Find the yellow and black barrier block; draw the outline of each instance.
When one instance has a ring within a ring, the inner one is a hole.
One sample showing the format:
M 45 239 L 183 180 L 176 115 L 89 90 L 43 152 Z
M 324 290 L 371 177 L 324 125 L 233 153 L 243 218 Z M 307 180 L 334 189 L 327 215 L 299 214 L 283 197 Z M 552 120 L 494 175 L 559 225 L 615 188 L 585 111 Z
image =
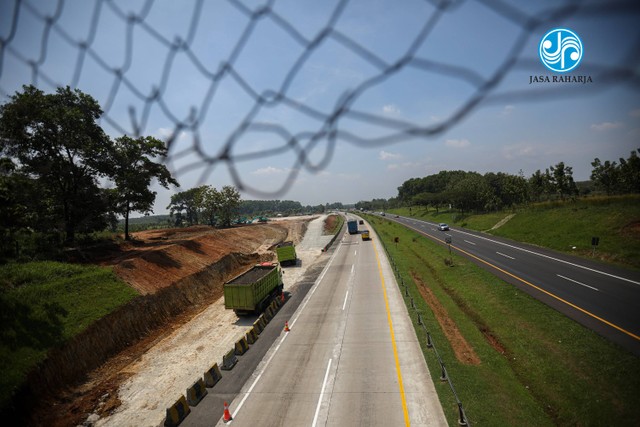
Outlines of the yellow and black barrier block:
M 257 319 L 253 324 L 253 328 L 256 332 L 257 334 L 261 334 L 264 328 L 264 327 L 260 319 Z
M 187 389 L 187 401 L 190 406 L 196 406 L 208 393 L 206 389 L 204 380 L 200 377 L 194 384 Z
M 228 353 L 223 356 L 223 364 L 221 368 L 223 370 L 229 370 L 233 369 L 233 368 L 238 361 L 238 360 L 235 353 L 235 348 L 232 348 Z
M 258 318 L 259 323 L 260 321 L 261 323 L 263 331 L 266 327 L 268 323 L 267 319 L 264 316 L 264 314 Z
M 222 377 L 222 375 L 219 368 L 217 363 L 215 364 L 214 364 L 212 368 L 205 372 L 203 376 L 205 383 L 206 387 L 210 388 L 214 386 Z
M 252 328 L 248 330 L 245 337 L 248 344 L 253 344 L 257 341 L 258 337 L 258 335 L 255 329 L 256 328 Z
M 270 312 L 269 307 L 267 307 L 267 309 L 263 312 L 264 313 L 260 316 L 263 317 L 267 324 L 270 320 L 271 320 L 273 316 L 272 315 Z
M 190 413 L 190 409 L 184 396 L 182 394 L 179 399 L 170 407 L 166 409 L 166 417 L 164 423 L 164 427 L 174 427 L 179 425 L 186 417 Z
M 235 354 L 237 355 L 241 355 L 245 353 L 249 348 L 246 337 L 242 338 L 236 342 L 235 347 Z
M 275 315 L 275 310 L 274 310 L 272 305 L 268 306 L 265 312 L 266 313 L 269 315 L 270 319 L 274 319 L 273 318 Z

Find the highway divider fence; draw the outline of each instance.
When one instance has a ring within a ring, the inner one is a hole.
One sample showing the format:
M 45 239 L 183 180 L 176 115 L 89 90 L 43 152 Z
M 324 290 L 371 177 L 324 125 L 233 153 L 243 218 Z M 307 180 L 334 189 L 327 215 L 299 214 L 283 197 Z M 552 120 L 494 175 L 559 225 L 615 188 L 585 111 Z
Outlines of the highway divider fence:
M 458 409 L 458 424 L 461 426 L 471 426 L 466 414 L 462 403 L 455 389 L 453 382 L 448 373 L 445 364 L 437 350 L 435 343 L 427 327 L 422 318 L 422 315 L 416 306 L 414 299 L 409 293 L 409 289 L 403 277 L 400 273 L 399 269 L 388 249 L 384 241 L 380 239 L 387 255 L 388 259 L 397 282 L 400 288 L 406 307 L 416 314 L 418 324 L 423 330 L 427 348 L 432 349 L 439 363 L 441 371 L 440 380 L 448 383 L 455 399 Z

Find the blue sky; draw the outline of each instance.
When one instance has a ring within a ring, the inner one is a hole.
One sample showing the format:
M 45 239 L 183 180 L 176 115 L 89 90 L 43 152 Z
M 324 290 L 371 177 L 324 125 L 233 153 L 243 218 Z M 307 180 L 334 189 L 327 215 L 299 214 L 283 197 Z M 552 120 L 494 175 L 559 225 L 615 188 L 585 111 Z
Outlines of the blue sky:
M 544 19 L 550 10 L 562 7 L 562 1 L 512 1 L 499 8 L 490 1 L 459 1 L 439 11 L 435 1 L 280 1 L 266 2 L 182 1 L 64 1 L 24 1 L 19 8 L 11 1 L 0 2 L 0 37 L 4 41 L 0 59 L 0 95 L 3 102 L 24 84 L 33 83 L 49 93 L 58 85 L 74 85 L 98 100 L 106 112 L 101 124 L 113 138 L 128 132 L 174 139 L 169 164 L 184 190 L 203 183 L 219 186 L 241 182 L 248 189 L 242 197 L 294 199 L 308 205 L 338 201 L 345 203 L 397 196 L 397 187 L 407 179 L 455 169 L 531 174 L 562 161 L 573 168 L 575 180 L 589 179 L 592 159 L 617 160 L 640 146 L 640 100 L 638 82 L 640 47 L 639 8 L 609 1 L 584 1 L 575 11 L 558 19 Z M 569 28 L 582 38 L 582 64 L 566 75 L 591 77 L 592 83 L 530 83 L 530 78 L 559 75 L 548 70 L 537 57 L 540 40 L 551 28 Z M 225 146 L 232 162 L 220 161 L 207 168 L 193 148 L 197 145 L 204 156 L 219 158 Z M 172 192 L 159 188 L 155 213 L 164 213 Z M 635 72 L 635 86 L 622 77 L 606 78 L 612 68 Z M 501 76 L 480 101 L 465 109 L 487 82 Z M 167 46 L 184 42 L 189 49 L 173 51 Z M 402 58 L 411 60 L 396 69 L 384 71 Z M 535 17 L 542 20 L 525 32 L 522 28 Z M 259 94 L 273 101 L 256 106 Z M 285 94 L 287 103 L 272 97 L 275 93 Z M 178 121 L 187 124 L 181 132 L 175 132 Z M 251 14 L 261 10 L 265 13 L 251 21 Z M 510 68 L 507 60 L 515 56 L 519 60 Z M 160 97 L 146 102 L 156 89 Z M 47 16 L 54 25 L 46 32 Z M 325 33 L 316 46 L 310 42 Z M 242 44 L 249 25 L 253 30 Z M 80 44 L 88 46 L 83 56 Z

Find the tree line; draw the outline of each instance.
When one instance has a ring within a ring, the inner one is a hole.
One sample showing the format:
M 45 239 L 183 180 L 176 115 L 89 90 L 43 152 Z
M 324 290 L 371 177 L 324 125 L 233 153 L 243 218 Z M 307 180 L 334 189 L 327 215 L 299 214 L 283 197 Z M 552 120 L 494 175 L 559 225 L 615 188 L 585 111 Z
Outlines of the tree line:
M 166 188 L 179 185 L 161 161 L 167 154 L 166 146 L 162 141 L 150 136 L 132 137 L 122 136 L 112 140 L 97 123 L 103 112 L 95 99 L 77 89 L 59 88 L 55 93 L 47 94 L 33 86 L 23 86 L 23 91 L 12 95 L 9 101 L 0 107 L 0 231 L 4 244 L 15 240 L 17 232 L 40 232 L 47 235 L 63 234 L 66 243 L 74 243 L 77 233 L 88 233 L 102 230 L 117 223 L 117 216 L 125 217 L 125 236 L 128 240 L 128 219 L 131 212 L 150 213 L 157 194 L 149 189 L 153 179 Z
M 398 197 L 389 199 L 375 199 L 371 201 L 359 201 L 355 208 L 369 210 L 382 210 L 395 207 L 416 205 L 432 207 L 437 210 L 443 207 L 457 208 L 461 213 L 494 211 L 546 200 L 574 198 L 581 193 L 573 177 L 573 169 L 562 161 L 542 171 L 538 170 L 527 179 L 522 173 L 516 175 L 500 172 L 481 173 L 464 171 L 444 171 L 421 178 L 411 178 L 398 187 Z M 603 162 L 596 158 L 592 163 L 591 186 L 586 186 L 581 190 L 584 195 L 592 189 L 610 194 L 640 193 L 640 149 L 631 152 L 628 159 L 619 158 L 619 163 L 609 161 Z
M 237 211 L 240 204 L 240 195 L 238 190 L 232 186 L 225 186 L 218 190 L 214 187 L 209 185 L 204 185 L 173 194 L 170 203 L 167 207 L 170 211 L 170 217 L 175 219 L 174 225 L 179 226 L 201 224 L 207 224 L 213 226 L 228 227 L 232 225 L 232 221 L 237 215 Z
M 202 185 L 173 195 L 167 209 L 169 209 L 171 225 L 176 227 L 202 224 L 221 227 L 228 227 L 241 220 L 244 215 L 246 221 L 259 216 L 285 215 L 284 216 L 318 213 L 331 209 L 342 209 L 343 205 L 338 202 L 330 204 L 310 206 L 310 205 L 303 206 L 300 202 L 291 200 L 242 200 L 237 189 L 231 186 L 225 186 L 220 190 L 208 185 Z

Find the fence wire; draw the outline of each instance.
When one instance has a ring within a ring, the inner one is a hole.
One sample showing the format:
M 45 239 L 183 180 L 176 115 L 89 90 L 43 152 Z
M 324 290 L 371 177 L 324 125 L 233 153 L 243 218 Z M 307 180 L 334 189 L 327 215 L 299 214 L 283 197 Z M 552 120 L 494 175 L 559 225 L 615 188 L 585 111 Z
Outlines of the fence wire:
M 115 0 L 93 0 L 87 36 L 77 40 L 60 22 L 64 9 L 77 7 L 77 2 L 58 0 L 50 13 L 41 12 L 40 4 L 25 0 L 14 0 L 13 4 L 5 2 L 2 9 L 9 24 L 0 34 L 0 93 L 4 97 L 12 94 L 1 83 L 8 60 L 16 61 L 30 70 L 30 83 L 36 86 L 45 83 L 52 87 L 68 85 L 76 88 L 86 71 L 88 57 L 110 78 L 103 83 L 110 88 L 106 99 L 100 101 L 104 111 L 102 119 L 118 132 L 136 137 L 146 133 L 152 108 L 160 109 L 170 122 L 171 131 L 166 140 L 169 150 L 168 162 L 177 177 L 194 170 L 201 170 L 200 181 L 204 183 L 217 166 L 224 164 L 239 189 L 258 196 L 276 197 L 283 194 L 302 170 L 318 172 L 328 165 L 339 142 L 368 147 L 383 146 L 416 138 L 432 138 L 454 127 L 475 110 L 485 105 L 543 100 L 602 90 L 614 85 L 627 84 L 636 91 L 639 87 L 640 35 L 629 41 L 625 59 L 618 64 L 600 64 L 583 60 L 580 73 L 589 74 L 599 85 L 555 87 L 502 91 L 498 87 L 512 73 L 523 71 L 539 74 L 540 63 L 522 50 L 534 34 L 564 20 L 577 17 L 600 19 L 640 14 L 637 0 L 620 0 L 592 2 L 573 0 L 553 2 L 550 8 L 534 15 L 524 12 L 514 4 L 501 0 L 478 0 L 481 4 L 520 29 L 496 70 L 486 77 L 476 71 L 474 65 L 462 66 L 420 56 L 419 49 L 425 45 L 446 14 L 455 14 L 473 2 L 458 0 L 424 0 L 434 8 L 414 38 L 405 46 L 397 46 L 398 58 L 391 62 L 356 41 L 336 26 L 351 1 L 340 0 L 333 6 L 329 19 L 313 37 L 305 36 L 300 23 L 290 22 L 276 9 L 274 0 L 252 8 L 237 0 L 227 0 L 229 5 L 246 18 L 246 23 L 227 58 L 214 69 L 205 65 L 205 59 L 198 56 L 193 46 L 196 33 L 207 30 L 208 23 L 202 18 L 204 0 L 196 0 L 190 4 L 190 23 L 186 36 L 169 39 L 149 23 L 149 16 L 155 8 L 161 8 L 167 3 L 146 0 L 137 13 L 125 12 Z M 411 70 L 430 75 L 444 75 L 472 88 L 474 92 L 447 117 L 428 124 L 402 120 L 359 110 L 353 106 L 368 92 L 379 87 L 403 70 Z M 326 43 L 335 43 L 375 69 L 374 73 L 341 94 L 328 112 L 313 107 L 291 96 L 291 86 L 317 51 Z M 245 49 L 260 25 L 276 26 L 302 51 L 284 73 L 281 85 L 274 89 L 258 90 L 239 71 L 237 63 L 246 54 Z M 254 104 L 225 139 L 220 140 L 201 135 L 201 128 L 212 104 L 224 85 L 238 85 Z M 207 83 L 199 90 L 206 95 L 184 118 L 165 98 L 169 79 L 176 74 L 176 57 L 181 54 Z M 289 155 L 294 159 L 282 186 L 267 191 L 253 187 L 239 171 L 237 164 L 267 157 Z M 146 91 L 136 86 L 131 75 L 137 36 L 142 33 L 162 46 L 164 59 L 160 78 Z M 106 13 L 114 15 L 124 24 L 126 41 L 124 59 L 116 64 L 102 57 L 95 47 L 101 16 Z M 74 52 L 75 63 L 71 74 L 66 81 L 59 81 L 47 72 L 45 64 L 54 39 Z M 318 124 L 296 133 L 281 122 L 260 122 L 259 113 L 275 107 L 285 107 L 314 121 Z M 280 138 L 281 145 L 244 153 L 233 150 L 248 133 Z M 21 25 L 35 20 L 40 28 L 32 33 L 42 35 L 35 51 L 24 52 L 17 46 L 16 37 Z M 125 114 L 115 105 L 119 92 L 129 90 L 141 103 L 129 105 Z M 351 129 L 348 123 L 359 123 L 385 130 L 383 136 L 367 137 Z M 178 140 L 183 131 L 192 136 L 186 147 L 181 147 Z M 315 162 L 311 154 L 317 148 L 324 154 Z M 176 167 L 180 160 L 196 158 Z

